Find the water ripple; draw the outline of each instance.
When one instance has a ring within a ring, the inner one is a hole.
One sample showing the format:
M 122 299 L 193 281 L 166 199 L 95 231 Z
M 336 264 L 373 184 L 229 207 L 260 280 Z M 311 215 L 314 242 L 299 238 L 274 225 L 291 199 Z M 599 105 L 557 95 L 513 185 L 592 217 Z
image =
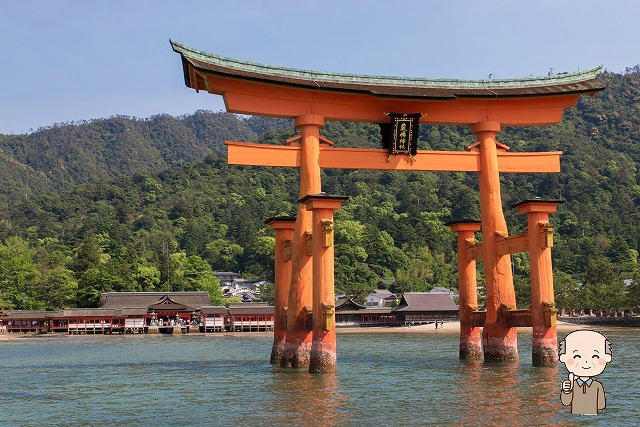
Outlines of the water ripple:
M 7 424 L 98 425 L 204 424 L 209 425 L 323 425 L 524 424 L 573 424 L 634 425 L 639 418 L 640 391 L 628 385 L 640 377 L 640 371 L 636 362 L 640 339 L 637 333 L 611 332 L 607 334 L 614 344 L 614 361 L 600 378 L 607 390 L 608 407 L 600 417 L 572 417 L 558 401 L 559 383 L 565 376 L 564 369 L 531 368 L 529 335 L 522 335 L 519 344 L 522 359 L 518 365 L 487 365 L 457 360 L 457 336 L 449 334 L 427 335 L 409 334 L 339 335 L 339 373 L 330 375 L 311 375 L 303 370 L 285 370 L 268 365 L 272 337 L 268 336 L 203 336 L 165 337 L 151 336 L 81 337 L 8 341 L 0 344 L 0 419 Z

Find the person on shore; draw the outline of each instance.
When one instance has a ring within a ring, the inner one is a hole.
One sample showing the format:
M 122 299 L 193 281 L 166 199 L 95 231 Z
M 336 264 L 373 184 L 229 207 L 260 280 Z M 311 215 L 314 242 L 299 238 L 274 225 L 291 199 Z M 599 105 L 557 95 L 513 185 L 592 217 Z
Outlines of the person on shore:
M 571 414 L 596 415 L 606 406 L 605 390 L 602 384 L 593 378 L 603 372 L 608 364 L 612 359 L 611 343 L 605 336 L 596 331 L 584 330 L 570 332 L 559 344 L 559 361 L 564 363 L 569 373 L 569 379 L 562 382 L 560 401 L 565 406 L 571 406 Z

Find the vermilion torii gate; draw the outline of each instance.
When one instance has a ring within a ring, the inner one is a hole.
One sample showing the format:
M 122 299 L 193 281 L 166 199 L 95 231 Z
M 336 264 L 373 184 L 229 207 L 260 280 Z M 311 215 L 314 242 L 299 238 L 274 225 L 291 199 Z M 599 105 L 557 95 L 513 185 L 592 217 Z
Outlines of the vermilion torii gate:
M 256 64 L 213 55 L 171 41 L 173 49 L 181 55 L 186 86 L 223 96 L 227 111 L 234 113 L 293 118 L 300 134 L 288 147 L 227 141 L 229 164 L 263 166 L 299 167 L 300 171 L 300 198 L 296 220 L 273 219 L 269 224 L 276 230 L 276 328 L 272 361 L 293 367 L 310 367 L 311 372 L 327 372 L 335 369 L 335 330 L 333 288 L 333 213 L 346 198 L 321 193 L 320 168 L 452 171 L 475 172 L 479 173 L 481 222 L 460 221 L 449 223 L 452 230 L 458 233 L 461 335 L 460 357 L 465 358 L 479 357 L 482 349 L 485 361 L 517 360 L 517 326 L 533 326 L 533 365 L 552 365 L 556 363 L 557 345 L 551 263 L 552 230 L 548 224 L 548 215 L 556 210 L 559 201 L 530 200 L 516 206 L 528 219 L 528 232 L 519 236 L 509 236 L 502 208 L 499 173 L 558 173 L 560 152 L 508 152 L 509 148 L 495 140 L 502 126 L 548 125 L 559 122 L 565 109 L 577 103 L 580 94 L 593 94 L 605 87 L 595 79 L 599 67 L 577 73 L 534 78 L 471 81 L 334 74 Z M 384 149 L 337 148 L 318 134 L 325 120 L 335 120 L 386 123 L 390 112 L 421 114 L 420 123 L 470 126 L 477 139 L 466 152 L 444 151 L 418 151 L 414 157 L 400 155 L 391 157 Z M 523 251 L 531 255 L 532 310 L 516 310 L 510 254 Z M 483 260 L 487 294 L 486 311 L 478 311 L 475 284 L 475 262 L 478 258 Z M 482 243 L 475 243 L 474 233 L 482 229 Z

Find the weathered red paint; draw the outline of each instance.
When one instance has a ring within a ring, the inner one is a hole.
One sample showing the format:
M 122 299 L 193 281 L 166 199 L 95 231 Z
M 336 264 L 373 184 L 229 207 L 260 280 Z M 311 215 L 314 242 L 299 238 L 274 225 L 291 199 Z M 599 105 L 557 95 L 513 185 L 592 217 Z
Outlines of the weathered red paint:
M 484 361 L 502 361 L 518 359 L 517 345 L 517 328 L 508 327 L 505 316 L 500 316 L 501 305 L 514 309 L 516 305 L 511 268 L 510 255 L 498 255 L 496 247 L 496 237 L 508 235 L 506 222 L 503 214 L 497 156 L 496 135 L 500 130 L 500 123 L 492 121 L 485 121 L 474 124 L 472 130 L 479 142 L 479 146 L 481 170 L 479 174 L 483 247 L 483 264 L 486 281 L 487 297 L 487 310 L 485 324 L 482 332 L 484 356 Z
M 274 284 L 275 289 L 274 294 L 274 339 L 270 361 L 273 364 L 280 364 L 284 355 L 286 336 L 286 309 L 288 302 L 292 265 L 290 258 L 285 257 L 285 243 L 292 240 L 295 224 L 295 219 L 275 219 L 268 222 L 269 226 L 275 231 Z
M 336 372 L 336 342 L 334 278 L 333 214 L 347 198 L 344 197 L 320 195 L 319 197 L 311 195 L 304 198 L 307 209 L 313 212 L 313 315 L 313 339 L 310 356 L 309 372 L 314 373 L 321 373 Z
M 311 233 L 312 213 L 308 211 L 303 203 L 299 203 L 293 237 L 292 258 L 292 273 L 287 312 L 287 330 L 284 356 L 281 362 L 282 367 L 308 367 L 312 336 L 311 330 L 307 328 L 306 315 L 312 309 L 312 256 L 307 254 L 306 248 L 307 240 L 307 234 Z M 295 124 L 301 133 L 300 193 L 300 198 L 310 194 L 316 194 L 321 192 L 319 157 L 319 130 L 324 124 L 324 118 L 316 115 L 305 115 L 296 118 Z
M 476 262 L 468 257 L 467 250 L 467 244 L 474 242 L 474 233 L 480 230 L 481 226 L 476 222 L 457 222 L 448 224 L 451 230 L 457 233 L 458 261 L 459 301 L 460 335 L 459 359 L 481 359 L 482 355 L 481 332 L 480 328 L 472 325 L 471 320 L 471 312 L 478 309 L 476 281 Z
M 483 259 L 487 293 L 487 306 L 482 338 L 485 361 L 517 360 L 517 330 L 507 322 L 507 310 L 515 308 L 515 295 L 509 254 L 523 249 L 525 238 L 497 239 L 508 235 L 501 202 L 499 172 L 559 172 L 559 153 L 509 153 L 498 151 L 496 137 L 501 125 L 514 126 L 545 125 L 559 122 L 565 109 L 579 101 L 579 93 L 546 93 L 527 92 L 530 96 L 502 97 L 491 91 L 485 96 L 442 100 L 389 96 L 293 85 L 246 77 L 240 74 L 211 72 L 196 66 L 192 62 L 185 62 L 187 79 L 191 87 L 223 96 L 227 111 L 266 116 L 295 118 L 302 135 L 300 147 L 228 143 L 229 164 L 300 167 L 300 197 L 320 193 L 320 167 L 392 170 L 450 170 L 479 172 L 483 244 L 461 256 L 462 246 L 474 231 L 468 230 L 459 233 L 459 249 L 461 304 L 461 331 L 460 354 L 462 358 L 478 357 L 481 345 L 478 339 L 479 327 L 472 327 L 470 308 L 476 305 L 474 259 Z M 477 152 L 464 153 L 444 152 L 420 152 L 412 159 L 401 156 L 391 158 L 382 150 L 327 147 L 319 149 L 319 130 L 325 119 L 381 123 L 388 120 L 387 112 L 422 113 L 421 123 L 455 125 L 470 125 L 477 138 Z M 309 363 L 311 345 L 311 333 L 307 327 L 306 314 L 313 309 L 314 316 L 319 315 L 318 306 L 311 298 L 312 258 L 306 251 L 307 237 L 312 231 L 312 216 L 300 203 L 293 238 L 293 260 L 288 302 L 285 354 L 282 360 L 282 366 L 306 367 Z M 546 324 L 553 299 L 549 250 L 538 252 L 529 241 L 531 255 L 538 261 L 532 261 L 532 287 L 534 291 L 534 352 L 539 351 L 543 356 L 534 356 L 534 363 L 544 363 L 555 355 L 547 350 L 555 347 L 555 328 Z M 335 357 L 335 340 L 330 333 L 320 334 L 323 338 L 317 346 Z M 317 262 L 321 271 L 328 268 L 323 254 Z M 545 328 L 540 321 L 540 303 L 544 308 Z M 597 84 L 590 93 L 603 89 Z
M 527 215 L 528 229 L 529 251 L 531 275 L 531 301 L 533 334 L 532 339 L 532 362 L 534 366 L 556 366 L 558 359 L 557 334 L 555 323 L 556 309 L 555 311 L 551 251 L 552 240 L 547 241 L 547 235 L 553 231 L 549 227 L 549 214 L 555 212 L 561 201 L 539 201 L 529 201 L 515 205 L 521 213 Z

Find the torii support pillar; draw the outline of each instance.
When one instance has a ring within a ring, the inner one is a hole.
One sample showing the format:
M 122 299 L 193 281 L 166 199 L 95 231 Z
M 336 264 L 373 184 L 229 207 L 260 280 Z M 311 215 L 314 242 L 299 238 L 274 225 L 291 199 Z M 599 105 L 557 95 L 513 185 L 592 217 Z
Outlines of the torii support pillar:
M 309 368 L 310 373 L 323 373 L 336 372 L 336 338 L 334 272 L 333 214 L 348 197 L 318 194 L 307 196 L 301 199 L 300 203 L 305 203 L 308 210 L 312 212 L 313 230 L 312 244 L 313 252 L 313 303 L 312 314 L 313 336 Z
M 510 255 L 498 255 L 496 244 L 496 237 L 506 237 L 508 234 L 502 206 L 498 164 L 497 144 L 496 135 L 500 130 L 500 123 L 493 121 L 484 121 L 472 125 L 472 131 L 476 135 L 480 158 L 480 166 L 479 179 L 483 244 L 483 262 L 487 293 L 487 304 L 485 324 L 482 332 L 484 356 L 485 362 L 500 361 L 513 361 L 518 359 L 517 344 L 517 328 L 508 325 L 506 316 L 502 315 L 505 309 L 514 309 L 516 301 L 512 275 Z
M 308 241 L 311 237 L 312 213 L 306 209 L 305 204 L 299 202 L 293 238 L 292 255 L 292 273 L 287 312 L 287 326 L 285 350 L 281 366 L 297 368 L 308 367 L 312 336 L 311 330 L 307 326 L 307 313 L 311 311 L 312 303 L 312 257 L 307 248 Z M 301 198 L 309 194 L 317 194 L 321 192 L 319 157 L 319 130 L 324 124 L 324 117 L 316 115 L 305 115 L 296 117 L 295 125 L 300 131 L 301 136 L 300 169 L 300 186 L 299 197 Z
M 284 353 L 286 336 L 286 312 L 288 301 L 291 278 L 292 240 L 295 227 L 296 218 L 292 217 L 275 217 L 267 220 L 266 222 L 275 232 L 274 280 L 274 313 L 274 339 L 270 361 L 273 364 L 281 364 Z
M 481 328 L 472 324 L 471 313 L 478 310 L 476 275 L 476 261 L 468 257 L 467 250 L 467 245 L 475 241 L 474 233 L 480 230 L 480 221 L 466 220 L 447 222 L 445 225 L 449 226 L 451 230 L 457 233 L 457 241 L 459 296 L 460 340 L 459 359 L 481 359 L 482 355 L 481 332 Z
M 551 251 L 553 244 L 553 230 L 549 224 L 549 214 L 555 212 L 562 201 L 558 200 L 545 200 L 537 199 L 524 201 L 513 205 L 523 214 L 527 216 L 528 228 L 528 238 L 531 274 L 532 343 L 532 366 L 556 366 L 558 358 L 558 351 L 556 323 L 557 309 L 555 308 Z

